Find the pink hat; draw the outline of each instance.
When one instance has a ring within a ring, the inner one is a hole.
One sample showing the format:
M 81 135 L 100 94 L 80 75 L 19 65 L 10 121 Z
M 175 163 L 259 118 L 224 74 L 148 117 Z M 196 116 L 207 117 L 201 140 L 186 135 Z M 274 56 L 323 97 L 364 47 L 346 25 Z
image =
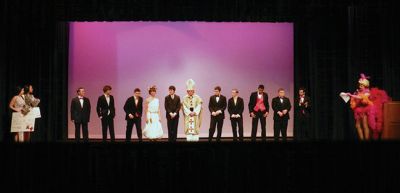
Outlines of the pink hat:
M 360 74 L 360 78 L 358 82 L 358 83 L 365 86 L 365 87 L 369 87 L 369 80 L 367 80 L 371 77 L 366 76 L 366 75 L 362 73 Z

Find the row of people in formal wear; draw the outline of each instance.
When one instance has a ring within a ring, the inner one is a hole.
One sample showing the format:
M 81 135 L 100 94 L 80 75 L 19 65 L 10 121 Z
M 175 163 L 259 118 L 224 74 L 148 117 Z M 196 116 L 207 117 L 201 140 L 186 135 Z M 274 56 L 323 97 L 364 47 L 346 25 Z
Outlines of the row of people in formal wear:
M 368 140 L 372 132 L 372 139 L 379 139 L 382 132 L 383 113 L 382 108 L 384 103 L 391 100 L 386 91 L 375 88 L 369 89 L 369 78 L 362 73 L 358 82 L 360 87 L 354 94 L 342 92 L 341 97 L 347 96 L 351 97 L 350 106 L 354 111 L 355 125 L 360 140 Z M 169 141 L 176 141 L 180 114 L 181 110 L 184 117 L 184 132 L 188 141 L 197 141 L 199 137 L 199 130 L 201 125 L 203 106 L 203 100 L 195 92 L 195 80 L 189 79 L 186 83 L 186 94 L 181 101 L 179 96 L 175 94 L 175 86 L 169 86 L 169 93 L 165 98 L 164 103 L 166 114 Z M 141 95 L 141 90 L 136 88 L 132 96 L 127 99 L 124 105 L 126 123 L 126 141 L 131 141 L 132 130 L 135 125 L 138 138 L 142 142 L 142 135 L 152 140 L 160 139 L 163 135 L 163 130 L 161 125 L 160 104 L 159 100 L 156 96 L 157 88 L 153 86 L 148 89 L 149 95 L 144 101 Z M 213 95 L 209 99 L 208 108 L 211 115 L 208 140 L 213 141 L 213 135 L 217 132 L 216 140 L 220 142 L 225 116 L 225 110 L 228 109 L 234 141 L 243 141 L 243 125 L 244 101 L 239 95 L 239 89 L 232 89 L 232 97 L 228 100 L 221 93 L 221 86 L 215 86 Z M 259 85 L 256 92 L 251 93 L 248 105 L 249 113 L 252 120 L 251 140 L 255 141 L 259 121 L 261 125 L 261 139 L 266 141 L 266 119 L 269 115 L 270 106 L 268 100 L 268 95 L 264 90 L 264 85 Z M 295 139 L 304 140 L 311 139 L 313 134 L 310 130 L 311 108 L 311 101 L 304 88 L 300 88 L 294 101 L 295 105 L 295 120 L 294 135 Z M 88 142 L 88 127 L 91 109 L 90 101 L 85 95 L 85 89 L 81 86 L 77 91 L 77 96 L 71 101 L 71 119 L 75 125 L 75 138 L 78 142 L 81 138 L 80 133 L 82 129 L 83 140 Z M 103 141 L 107 140 L 107 132 L 109 130 L 111 141 L 115 140 L 114 124 L 115 110 L 114 98 L 111 94 L 112 87 L 107 85 L 103 89 L 103 94 L 98 98 L 96 107 L 97 115 L 101 120 Z M 274 123 L 274 140 L 281 138 L 286 141 L 289 113 L 292 108 L 291 102 L 285 95 L 285 89 L 279 88 L 277 97 L 273 98 L 271 103 Z M 18 112 L 25 116 L 32 108 L 37 107 L 40 102 L 38 98 L 34 97 L 32 84 L 16 88 L 16 94 L 9 103 L 9 108 L 14 112 Z M 12 134 L 15 141 L 30 141 L 30 132 L 17 132 Z M 146 122 L 143 132 L 141 127 L 143 114 Z
M 168 132 L 168 141 L 176 141 L 177 137 L 180 113 L 181 110 L 184 117 L 184 131 L 187 141 L 198 141 L 201 124 L 203 107 L 203 101 L 195 92 L 195 82 L 190 78 L 186 83 L 187 93 L 181 100 L 180 96 L 175 94 L 176 88 L 173 86 L 168 87 L 169 93 L 164 100 L 165 116 L 167 120 Z M 141 143 L 143 136 L 151 140 L 156 140 L 162 138 L 163 134 L 163 130 L 161 125 L 160 102 L 156 96 L 157 90 L 156 86 L 151 86 L 148 90 L 149 97 L 143 99 L 139 88 L 134 89 L 133 95 L 126 100 L 123 108 L 125 112 L 126 128 L 126 141 L 130 142 L 133 128 L 135 125 L 138 139 Z M 234 141 L 243 141 L 243 117 L 245 104 L 243 98 L 239 97 L 239 89 L 232 89 L 229 101 L 221 92 L 221 87 L 217 85 L 214 89 L 214 94 L 209 98 L 208 109 L 210 113 L 210 123 L 208 140 L 212 141 L 216 132 L 216 141 L 220 141 L 224 122 L 226 109 L 228 110 Z M 266 141 L 266 119 L 270 111 L 270 106 L 268 100 L 268 95 L 264 90 L 264 85 L 259 85 L 256 92 L 251 93 L 248 105 L 249 111 L 249 115 L 252 119 L 251 141 L 255 141 L 257 132 L 258 122 L 261 124 L 261 139 Z M 90 101 L 85 95 L 85 89 L 81 87 L 77 89 L 77 97 L 73 98 L 71 104 L 71 119 L 75 125 L 75 138 L 78 142 L 81 139 L 80 132 L 81 128 L 84 142 L 88 140 L 88 124 L 90 120 L 90 116 L 91 108 Z M 107 141 L 107 133 L 109 132 L 111 141 L 115 140 L 114 122 L 115 112 L 115 107 L 114 98 L 111 94 L 112 86 L 106 85 L 103 89 L 103 94 L 98 98 L 96 108 L 97 115 L 101 119 L 103 140 Z M 285 95 L 285 90 L 280 88 L 276 97 L 272 99 L 271 105 L 272 107 L 274 124 L 273 128 L 275 141 L 279 139 L 286 140 L 289 113 L 292 108 L 291 102 Z M 309 124 L 311 104 L 310 98 L 305 95 L 305 89 L 300 87 L 298 95 L 295 100 L 296 108 L 295 116 L 297 117 L 295 132 L 295 137 L 299 139 L 306 139 L 310 138 Z M 145 120 L 145 127 L 142 131 L 142 116 Z

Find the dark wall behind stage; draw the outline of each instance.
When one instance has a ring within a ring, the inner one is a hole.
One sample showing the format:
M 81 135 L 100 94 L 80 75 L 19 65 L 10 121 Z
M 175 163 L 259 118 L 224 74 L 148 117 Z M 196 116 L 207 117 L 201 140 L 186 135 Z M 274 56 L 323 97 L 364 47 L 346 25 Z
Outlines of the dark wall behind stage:
M 40 130 L 34 133 L 33 141 L 62 141 L 66 139 L 67 129 L 67 91 L 68 21 L 199 21 L 294 22 L 294 72 L 295 88 L 306 86 L 313 101 L 313 116 L 312 125 L 315 139 L 322 140 L 317 143 L 310 142 L 266 143 L 162 143 L 94 143 L 82 144 L 68 143 L 8 144 L 0 143 L 0 173 L 4 178 L 1 188 L 12 187 L 11 192 L 128 192 L 123 190 L 147 192 L 346 192 L 397 192 L 399 181 L 399 142 L 364 143 L 352 142 L 334 143 L 324 140 L 355 140 L 352 114 L 347 104 L 343 103 L 337 94 L 342 91 L 351 91 L 355 89 L 359 73 L 363 72 L 371 76 L 372 85 L 382 87 L 396 100 L 400 100 L 399 58 L 400 26 L 396 20 L 399 10 L 395 1 L 346 0 L 202 0 L 43 0 L 39 1 L 17 0 L 1 0 L 0 5 L 0 141 L 9 142 L 10 113 L 7 106 L 13 94 L 15 85 L 32 83 L 36 89 L 36 94 L 41 100 L 42 117 Z
M 14 86 L 32 83 L 36 90 L 36 94 L 41 100 L 42 118 L 39 129 L 32 140 L 51 141 L 65 140 L 67 131 L 67 83 L 68 29 L 66 21 L 201 21 L 294 22 L 295 44 L 295 88 L 305 86 L 313 101 L 313 116 L 312 125 L 315 139 L 324 140 L 339 140 L 355 138 L 351 113 L 347 104 L 344 104 L 338 96 L 338 92 L 355 90 L 359 73 L 363 72 L 371 76 L 372 85 L 385 89 L 393 99 L 400 100 L 399 58 L 400 32 L 398 23 L 395 19 L 398 13 L 395 1 L 348 1 L 304 0 L 300 1 L 280 0 L 259 1 L 255 0 L 184 1 L 178 0 L 123 0 L 117 1 L 95 0 L 88 1 L 72 0 L 36 1 L 14 0 L 2 0 L 0 4 L 0 13 L 2 30 L 0 30 L 0 90 L 0 119 L 1 125 L 0 140 L 9 141 L 10 112 L 8 108 L 8 102 L 14 94 Z

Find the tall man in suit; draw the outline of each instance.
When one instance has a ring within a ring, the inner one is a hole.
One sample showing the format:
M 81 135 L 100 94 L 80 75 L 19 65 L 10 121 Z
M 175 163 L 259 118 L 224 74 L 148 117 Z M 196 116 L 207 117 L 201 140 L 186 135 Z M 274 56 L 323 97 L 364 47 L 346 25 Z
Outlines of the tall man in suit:
M 103 87 L 103 95 L 99 96 L 97 103 L 97 107 L 96 108 L 98 116 L 101 120 L 102 126 L 102 134 L 104 143 L 107 139 L 107 128 L 109 128 L 110 138 L 112 142 L 115 140 L 114 126 L 115 108 L 114 99 L 111 93 L 112 88 L 108 85 L 107 85 Z
M 261 130 L 262 140 L 266 142 L 266 118 L 269 114 L 268 94 L 264 92 L 264 85 L 259 85 L 258 87 L 258 91 L 252 93 L 250 97 L 250 100 L 248 105 L 250 113 L 250 117 L 252 118 L 252 133 L 251 135 L 252 141 L 256 141 L 257 128 L 258 124 L 258 120 L 260 120 L 261 126 Z
M 306 92 L 304 88 L 300 88 L 299 91 L 299 96 L 296 98 L 295 103 L 295 121 L 296 119 L 294 131 L 294 136 L 296 140 L 307 140 L 311 138 L 311 132 L 309 128 L 309 124 L 311 115 L 311 102 L 310 97 L 306 96 Z
M 233 97 L 228 100 L 228 111 L 230 115 L 231 125 L 232 125 L 233 139 L 235 141 L 237 141 L 237 126 L 239 129 L 239 140 L 243 142 L 243 114 L 242 116 L 244 109 L 244 102 L 242 98 L 238 96 L 240 94 L 239 93 L 238 89 L 232 89 L 232 96 Z
M 210 97 L 209 104 L 209 110 L 211 114 L 210 128 L 209 131 L 209 141 L 212 141 L 213 136 L 215 132 L 215 128 L 217 127 L 217 136 L 216 141 L 220 141 L 222 132 L 223 124 L 223 123 L 225 116 L 224 112 L 227 106 L 226 97 L 222 95 L 221 94 L 221 87 L 217 85 L 214 89 L 214 95 Z
M 287 130 L 288 120 L 290 119 L 289 114 L 290 109 L 291 111 L 291 105 L 290 100 L 286 97 L 285 96 L 285 92 L 283 88 L 279 88 L 278 91 L 278 96 L 272 99 L 272 108 L 274 111 L 274 115 L 273 120 L 274 118 L 274 139 L 276 142 L 279 138 L 280 134 L 282 135 L 282 138 L 285 142 L 287 135 Z
M 177 138 L 177 131 L 179 120 L 179 112 L 181 108 L 181 103 L 180 98 L 179 96 L 175 94 L 176 89 L 175 86 L 170 86 L 169 89 L 169 95 L 165 97 L 165 101 L 164 106 L 165 104 L 166 115 L 168 130 L 168 140 L 171 142 L 175 142 Z
M 90 121 L 90 117 L 91 107 L 89 99 L 85 97 L 85 92 L 84 88 L 81 87 L 77 89 L 77 94 L 78 96 L 72 99 L 71 106 L 71 119 L 73 123 L 74 121 L 75 127 L 75 139 L 78 143 L 80 139 L 80 129 L 82 126 L 82 133 L 84 142 L 88 142 L 88 122 Z
M 125 120 L 126 119 L 127 120 L 126 133 L 126 141 L 130 143 L 132 132 L 133 126 L 136 125 L 137 137 L 138 135 L 139 142 L 142 142 L 142 136 L 141 121 L 143 109 L 143 98 L 139 95 L 141 95 L 141 92 L 139 88 L 134 89 L 134 95 L 128 98 L 124 106 L 124 110 L 126 114 Z

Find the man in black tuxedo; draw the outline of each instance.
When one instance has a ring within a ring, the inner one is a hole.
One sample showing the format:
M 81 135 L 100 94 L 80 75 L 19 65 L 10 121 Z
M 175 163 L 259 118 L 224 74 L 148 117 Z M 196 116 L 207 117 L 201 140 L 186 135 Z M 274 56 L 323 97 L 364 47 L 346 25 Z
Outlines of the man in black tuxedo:
M 261 130 L 262 140 L 266 142 L 266 118 L 269 114 L 268 94 L 264 92 L 264 85 L 259 85 L 258 87 L 258 91 L 251 94 L 249 103 L 248 105 L 250 113 L 250 117 L 252 117 L 252 133 L 251 135 L 252 141 L 256 141 L 257 128 L 258 124 L 258 120 L 260 120 L 261 126 Z
M 226 97 L 222 95 L 221 94 L 221 88 L 222 87 L 218 86 L 214 88 L 214 95 L 210 97 L 209 104 L 209 110 L 211 114 L 210 128 L 209 131 L 209 140 L 211 143 L 214 133 L 215 133 L 215 129 L 217 126 L 217 136 L 216 140 L 220 142 L 222 131 L 224 118 L 225 118 L 224 112 L 227 106 Z
M 78 143 L 80 139 L 80 129 L 82 125 L 82 130 L 83 138 L 84 142 L 88 142 L 88 122 L 90 121 L 90 117 L 91 107 L 89 99 L 85 97 L 85 92 L 84 88 L 80 87 L 77 91 L 78 96 L 72 99 L 71 106 L 71 119 L 73 123 L 74 121 L 75 127 L 75 139 Z
M 168 130 L 168 140 L 171 142 L 175 142 L 177 139 L 177 131 L 179 120 L 179 112 L 181 108 L 181 103 L 180 98 L 179 96 L 175 94 L 176 89 L 175 86 L 170 86 L 169 89 L 169 95 L 165 97 L 165 101 L 164 106 L 165 104 L 166 115 Z
M 130 143 L 133 126 L 136 125 L 137 134 L 138 136 L 139 142 L 142 142 L 142 137 L 141 120 L 143 109 L 143 98 L 139 95 L 141 95 L 141 92 L 139 88 L 134 89 L 134 96 L 128 98 L 124 106 L 124 110 L 126 114 L 127 125 L 126 128 L 126 141 Z
M 98 116 L 101 120 L 102 126 L 102 135 L 104 143 L 107 139 L 107 128 L 109 128 L 110 136 L 112 143 L 115 139 L 114 126 L 115 108 L 114 99 L 112 95 L 111 94 L 111 86 L 107 85 L 103 87 L 103 95 L 99 96 L 97 103 L 97 107 L 96 108 Z
M 300 88 L 299 91 L 299 96 L 296 98 L 295 103 L 295 118 L 296 122 L 295 123 L 294 136 L 296 140 L 307 140 L 311 138 L 311 132 L 309 128 L 309 124 L 311 115 L 311 102 L 310 97 L 306 96 L 306 92 L 304 88 Z
M 244 109 L 244 102 L 242 98 L 238 96 L 240 94 L 239 93 L 238 89 L 233 89 L 232 92 L 232 96 L 233 97 L 228 100 L 228 111 L 230 115 L 231 125 L 232 125 L 233 139 L 235 141 L 237 141 L 237 126 L 239 129 L 239 140 L 243 142 L 243 116 L 242 116 Z
M 291 111 L 291 105 L 290 100 L 286 97 L 285 96 L 285 92 L 283 88 L 279 88 L 281 89 L 278 89 L 278 96 L 272 99 L 272 108 L 274 111 L 274 118 L 273 116 L 274 122 L 274 139 L 276 142 L 279 138 L 281 132 L 282 138 L 285 142 L 287 135 L 287 130 L 288 120 L 290 119 L 289 114 L 290 109 Z

